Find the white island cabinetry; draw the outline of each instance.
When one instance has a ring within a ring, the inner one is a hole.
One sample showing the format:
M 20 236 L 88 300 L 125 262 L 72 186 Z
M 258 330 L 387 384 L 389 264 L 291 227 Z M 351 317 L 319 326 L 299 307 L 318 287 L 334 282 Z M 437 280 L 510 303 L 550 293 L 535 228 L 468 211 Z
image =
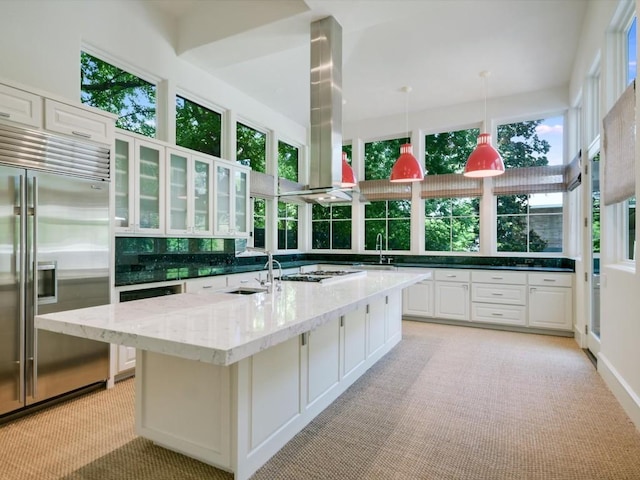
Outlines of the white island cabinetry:
M 247 479 L 298 432 L 349 387 L 352 383 L 396 345 L 401 339 L 401 291 L 424 277 L 420 274 L 372 271 L 334 283 L 283 282 L 281 291 L 243 296 L 220 292 L 174 295 L 39 316 L 35 319 L 38 328 L 90 338 L 137 348 L 136 383 L 136 432 L 158 444 L 234 473 L 237 479 Z

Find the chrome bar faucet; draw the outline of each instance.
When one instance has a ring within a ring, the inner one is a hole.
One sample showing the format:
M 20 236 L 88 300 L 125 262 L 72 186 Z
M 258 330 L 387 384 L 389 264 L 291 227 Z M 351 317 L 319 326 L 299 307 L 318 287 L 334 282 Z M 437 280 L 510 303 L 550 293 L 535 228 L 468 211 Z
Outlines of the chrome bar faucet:
M 376 242 L 375 249 L 378 251 L 379 255 L 379 263 L 382 264 L 382 254 L 383 242 L 383 238 L 381 233 L 378 233 L 376 238 Z
M 247 247 L 246 250 L 252 251 L 256 251 L 264 253 L 269 257 L 263 268 L 268 269 L 267 278 L 266 282 L 260 281 L 261 285 L 267 286 L 267 292 L 270 293 L 273 291 L 273 286 L 275 283 L 274 271 L 273 270 L 274 263 L 277 264 L 279 271 L 279 276 L 282 277 L 282 269 L 279 261 L 275 260 L 271 251 L 262 248 L 256 247 Z M 278 282 L 278 291 L 280 291 L 280 285 Z

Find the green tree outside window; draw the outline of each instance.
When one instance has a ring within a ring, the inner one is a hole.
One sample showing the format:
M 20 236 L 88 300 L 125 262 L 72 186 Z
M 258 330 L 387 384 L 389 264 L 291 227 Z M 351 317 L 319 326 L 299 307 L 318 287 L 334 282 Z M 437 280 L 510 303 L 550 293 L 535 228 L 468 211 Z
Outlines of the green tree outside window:
M 222 156 L 221 154 L 222 115 L 216 112 L 180 96 L 176 96 L 176 144 L 183 147 L 218 157 Z
M 116 127 L 150 137 L 156 137 L 156 85 L 146 81 L 132 74 L 99 59 L 85 52 L 81 52 L 80 65 L 81 102 L 86 104 L 117 115 Z

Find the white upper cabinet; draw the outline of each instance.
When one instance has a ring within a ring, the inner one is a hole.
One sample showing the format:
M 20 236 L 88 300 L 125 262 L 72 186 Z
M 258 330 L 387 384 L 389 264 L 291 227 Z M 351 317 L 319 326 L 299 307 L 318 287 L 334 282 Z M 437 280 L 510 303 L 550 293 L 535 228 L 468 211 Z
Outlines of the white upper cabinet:
M 215 186 L 214 235 L 240 237 L 249 236 L 250 224 L 249 213 L 250 209 L 249 196 L 249 168 L 241 165 L 225 161 L 216 160 L 214 164 L 215 170 Z
M 24 89 L 0 84 L 0 121 L 38 129 L 43 129 L 79 139 L 111 146 L 114 136 L 116 116 L 81 104 L 76 105 L 62 101 L 58 101 Z
M 164 234 L 164 208 L 165 148 L 153 142 L 127 136 L 119 133 L 116 137 L 115 174 L 115 228 L 117 232 L 131 234 Z
M 49 99 L 45 99 L 45 127 L 46 129 L 78 138 L 92 141 L 104 144 L 111 144 L 114 133 L 114 123 L 111 119 L 96 114 L 79 107 L 76 107 Z
M 211 205 L 213 204 L 212 183 L 212 161 L 206 158 L 193 155 L 175 149 L 167 149 L 167 205 L 166 230 L 167 234 L 186 235 L 212 235 L 212 226 Z
M 0 84 L 0 119 L 2 120 L 14 122 L 33 127 L 40 127 L 42 124 L 43 104 L 43 100 L 41 96 L 22 90 Z

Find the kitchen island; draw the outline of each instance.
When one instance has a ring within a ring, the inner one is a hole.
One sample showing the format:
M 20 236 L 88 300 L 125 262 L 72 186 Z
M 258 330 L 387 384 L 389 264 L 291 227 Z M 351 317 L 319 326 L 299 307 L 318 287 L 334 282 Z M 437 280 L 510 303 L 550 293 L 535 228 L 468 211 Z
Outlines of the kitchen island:
M 36 316 L 36 328 L 137 348 L 136 383 L 136 433 L 162 446 L 234 473 L 237 479 L 247 479 L 297 433 L 401 340 L 402 290 L 425 278 L 421 273 L 368 271 L 364 274 L 329 283 L 282 282 L 280 291 L 242 295 L 225 291 L 202 294 L 183 294 Z

